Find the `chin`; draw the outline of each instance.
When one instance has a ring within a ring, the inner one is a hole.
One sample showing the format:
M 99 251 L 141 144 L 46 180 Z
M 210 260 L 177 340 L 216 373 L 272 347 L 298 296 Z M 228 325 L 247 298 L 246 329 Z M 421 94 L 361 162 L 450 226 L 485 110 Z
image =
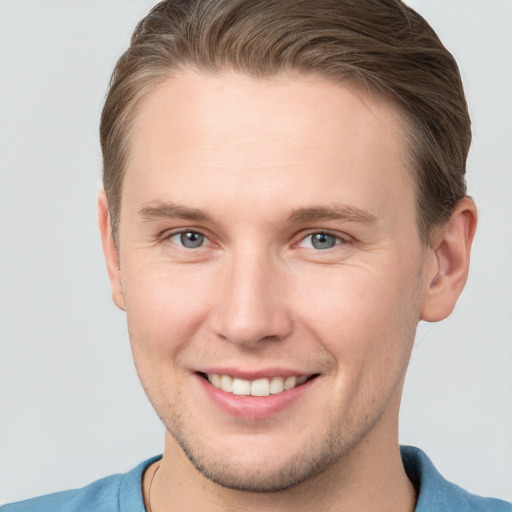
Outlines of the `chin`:
M 239 439 L 228 444 L 216 443 L 216 449 L 212 448 L 212 442 L 199 442 L 190 435 L 183 436 L 181 432 L 174 430 L 171 434 L 193 466 L 205 477 L 216 484 L 229 489 L 254 493 L 276 493 L 296 487 L 322 474 L 341 460 L 360 440 L 343 436 L 338 429 L 325 435 L 311 434 L 312 439 L 295 439 L 279 444 L 258 442 L 258 433 L 250 447 Z
M 280 456 L 270 457 L 257 457 L 258 461 L 250 460 L 238 460 L 232 457 L 214 461 L 204 457 L 199 457 L 182 447 L 189 460 L 202 475 L 220 486 L 234 490 L 256 493 L 274 493 L 284 491 L 297 486 L 321 474 L 334 464 L 337 460 L 329 460 L 323 455 L 311 458 L 304 458 L 303 454 L 296 454 L 285 459 Z

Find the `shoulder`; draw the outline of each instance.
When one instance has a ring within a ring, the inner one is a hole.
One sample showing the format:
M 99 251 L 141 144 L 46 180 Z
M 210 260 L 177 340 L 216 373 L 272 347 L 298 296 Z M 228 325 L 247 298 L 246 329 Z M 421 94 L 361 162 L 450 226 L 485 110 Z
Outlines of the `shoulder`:
M 0 512 L 123 512 L 127 509 L 131 512 L 145 512 L 141 490 L 141 481 L 144 470 L 159 457 L 156 457 L 140 464 L 127 473 L 112 475 L 96 481 L 82 488 L 59 492 L 2 506 L 0 506 Z
M 97 481 L 81 489 L 68 490 L 22 501 L 1 507 L 0 512 L 51 512 L 64 512 L 94 510 L 98 512 L 109 511 L 118 511 L 117 498 L 123 475 L 113 475 Z
M 402 459 L 406 473 L 418 492 L 418 502 L 415 512 L 512 512 L 512 504 L 498 499 L 477 496 L 448 481 L 441 476 L 425 453 L 417 448 L 406 446 L 402 446 L 401 451 Z

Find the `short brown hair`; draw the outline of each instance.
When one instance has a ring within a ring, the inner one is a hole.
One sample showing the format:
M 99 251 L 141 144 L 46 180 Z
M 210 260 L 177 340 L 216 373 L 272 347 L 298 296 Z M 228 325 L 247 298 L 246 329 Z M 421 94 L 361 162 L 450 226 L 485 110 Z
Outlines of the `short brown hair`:
M 336 82 L 350 82 L 369 91 L 375 91 L 394 101 L 408 120 L 406 134 L 410 164 L 416 186 L 418 230 L 423 241 L 428 244 L 433 229 L 448 220 L 457 202 L 466 195 L 465 166 L 471 139 L 470 121 L 458 67 L 453 57 L 443 45 L 434 31 L 421 16 L 398 0 L 167 0 L 157 4 L 135 29 L 130 45 L 115 67 L 101 118 L 100 134 L 103 157 L 103 183 L 108 199 L 112 230 L 117 241 L 123 173 L 127 162 L 130 131 L 139 101 L 164 80 L 185 67 L 211 73 L 219 73 L 227 69 L 259 77 L 267 77 L 290 71 L 316 74 Z

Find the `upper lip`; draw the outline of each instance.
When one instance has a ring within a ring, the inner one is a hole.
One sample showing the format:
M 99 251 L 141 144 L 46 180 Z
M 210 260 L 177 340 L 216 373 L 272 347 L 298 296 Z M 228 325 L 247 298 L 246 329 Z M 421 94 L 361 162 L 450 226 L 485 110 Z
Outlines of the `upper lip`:
M 296 377 L 305 376 L 311 376 L 316 374 L 316 372 L 306 372 L 299 370 L 280 368 L 270 368 L 254 370 L 243 370 L 238 368 L 228 367 L 206 367 L 196 370 L 196 373 L 211 374 L 224 375 L 228 375 L 232 377 L 251 381 L 263 378 L 285 377 L 298 376 Z

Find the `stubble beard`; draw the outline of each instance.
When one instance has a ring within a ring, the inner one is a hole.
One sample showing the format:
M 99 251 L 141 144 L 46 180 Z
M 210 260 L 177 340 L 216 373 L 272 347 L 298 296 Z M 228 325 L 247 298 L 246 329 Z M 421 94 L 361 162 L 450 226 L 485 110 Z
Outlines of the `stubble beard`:
M 346 422 L 353 427 L 341 426 L 331 417 L 328 422 L 329 428 L 321 433 L 315 433 L 313 438 L 301 446 L 297 446 L 297 450 L 287 457 L 267 455 L 264 463 L 255 464 L 242 457 L 238 458 L 232 452 L 220 454 L 198 440 L 186 427 L 178 414 L 172 421 L 164 422 L 170 435 L 172 436 L 195 469 L 205 477 L 216 484 L 232 490 L 256 493 L 277 493 L 289 490 L 315 478 L 334 466 L 351 452 L 373 428 L 384 412 L 385 406 L 376 416 L 361 418 L 355 427 L 350 421 Z M 243 453 L 243 448 L 237 451 Z

